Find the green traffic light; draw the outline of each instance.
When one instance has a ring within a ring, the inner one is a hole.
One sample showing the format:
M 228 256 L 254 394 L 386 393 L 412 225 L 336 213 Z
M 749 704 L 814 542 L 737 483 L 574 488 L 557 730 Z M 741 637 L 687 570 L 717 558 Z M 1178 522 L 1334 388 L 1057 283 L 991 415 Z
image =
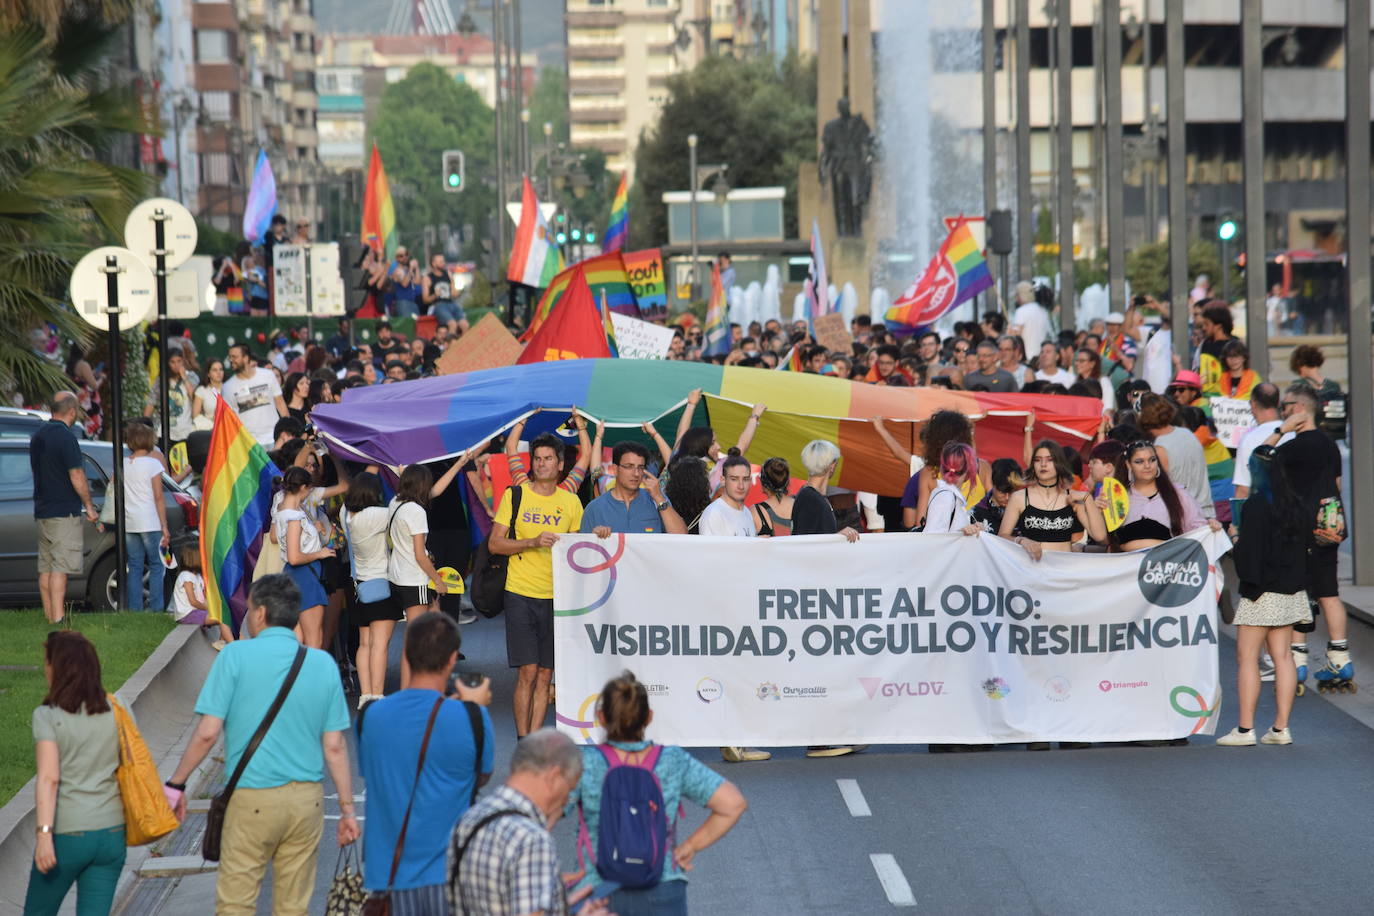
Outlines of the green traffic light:
M 556 234 L 556 241 L 560 246 L 566 244 L 567 240 L 567 234 L 561 231 Z
M 1237 223 L 1233 220 L 1226 220 L 1221 223 L 1218 228 L 1218 237 L 1223 241 L 1229 241 L 1235 237 L 1237 230 Z
M 459 173 L 455 172 L 450 172 L 447 177 L 447 185 L 452 188 L 460 187 L 461 182 L 461 177 Z
M 588 229 L 585 234 L 585 239 L 588 244 L 595 244 L 596 240 L 596 234 L 594 230 Z
M 575 241 L 580 241 L 582 233 L 579 229 L 574 227 L 571 231 L 571 238 Z

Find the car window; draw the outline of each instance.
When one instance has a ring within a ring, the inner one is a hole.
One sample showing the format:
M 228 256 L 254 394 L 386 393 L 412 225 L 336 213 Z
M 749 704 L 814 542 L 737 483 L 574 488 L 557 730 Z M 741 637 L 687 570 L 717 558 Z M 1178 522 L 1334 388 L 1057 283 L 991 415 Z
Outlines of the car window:
M 33 481 L 28 449 L 7 448 L 0 450 L 0 495 L 9 498 L 33 495 Z
M 107 487 L 104 471 L 90 454 L 83 453 L 83 468 L 87 476 L 89 489 L 92 497 L 104 495 Z

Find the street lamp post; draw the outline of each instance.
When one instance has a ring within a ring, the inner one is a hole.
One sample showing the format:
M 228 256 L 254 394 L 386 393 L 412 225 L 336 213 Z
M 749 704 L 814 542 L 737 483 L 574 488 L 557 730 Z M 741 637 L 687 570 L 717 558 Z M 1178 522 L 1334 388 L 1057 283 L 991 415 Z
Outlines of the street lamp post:
M 689 206 L 691 246 L 691 262 L 690 293 L 694 302 L 698 294 L 698 270 L 699 262 L 698 239 L 697 192 L 696 178 L 697 174 L 697 152 L 698 136 L 694 133 L 688 136 L 690 189 L 691 193 Z
M 545 199 L 552 202 L 552 143 L 553 123 L 546 121 L 543 125 L 543 132 L 545 143 L 546 174 L 545 179 Z

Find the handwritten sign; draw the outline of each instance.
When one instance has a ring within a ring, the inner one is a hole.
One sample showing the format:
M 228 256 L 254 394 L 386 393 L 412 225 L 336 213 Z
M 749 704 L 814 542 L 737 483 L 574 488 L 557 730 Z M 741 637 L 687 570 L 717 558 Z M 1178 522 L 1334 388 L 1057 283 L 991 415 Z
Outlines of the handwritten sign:
M 436 362 L 436 369 L 439 374 L 451 374 L 513 365 L 522 352 L 523 347 L 494 313 L 489 312 L 446 350 Z
M 832 312 L 814 319 L 813 323 L 815 335 L 818 343 L 829 351 L 849 354 L 852 350 L 852 336 L 847 327 L 842 313 Z
M 665 359 L 673 338 L 673 330 L 614 312 L 611 315 L 620 358 L 641 359 Z
M 654 248 L 631 252 L 622 252 L 621 256 L 641 314 L 653 316 L 666 315 L 667 303 L 666 278 L 660 249 Z
M 1248 400 L 1217 397 L 1211 397 L 1212 416 L 1217 432 L 1218 439 L 1229 448 L 1238 448 L 1240 441 L 1248 430 L 1256 425 Z

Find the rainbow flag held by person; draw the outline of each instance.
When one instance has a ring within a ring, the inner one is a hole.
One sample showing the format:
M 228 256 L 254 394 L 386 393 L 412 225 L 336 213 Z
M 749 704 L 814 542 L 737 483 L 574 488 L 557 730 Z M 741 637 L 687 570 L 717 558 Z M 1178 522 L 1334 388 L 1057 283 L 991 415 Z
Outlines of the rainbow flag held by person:
M 628 195 L 627 190 L 628 173 L 622 175 L 618 188 L 613 201 L 609 223 L 604 237 L 603 252 L 617 252 L 623 249 L 627 240 L 628 228 Z
M 237 634 L 247 610 L 247 598 L 253 572 L 270 519 L 273 480 L 280 473 L 266 452 L 223 399 L 218 400 L 203 478 L 203 500 L 200 519 L 200 544 L 208 617 L 212 621 L 230 621 Z
M 829 301 L 829 283 L 826 271 L 823 246 L 821 242 L 818 221 L 814 219 L 811 238 L 811 260 L 807 277 L 803 284 L 803 291 L 806 297 L 808 326 L 817 318 L 834 310 L 834 304 Z
M 718 264 L 713 264 L 711 274 L 711 291 L 706 314 L 702 352 L 703 357 L 725 356 L 730 352 L 731 346 L 729 331 L 726 321 L 726 301 Z
M 506 278 L 511 282 L 537 288 L 545 288 L 563 268 L 562 251 L 555 245 L 547 222 L 541 210 L 531 182 L 526 175 L 523 183 L 521 216 L 512 247 Z
M 885 321 L 915 328 L 930 325 L 949 311 L 993 285 L 993 280 L 984 257 L 968 226 L 968 220 L 961 217 L 923 273 L 886 311 Z
M 392 261 L 399 246 L 399 239 L 396 228 L 396 216 L 387 178 L 378 149 L 374 142 L 372 148 L 363 203 L 361 234 L 362 242 L 376 252 L 384 255 L 388 262 Z
M 610 252 L 578 262 L 557 274 L 545 289 L 537 305 L 529 326 L 521 340 L 526 342 L 533 337 L 542 323 L 546 321 L 565 296 L 573 275 L 579 271 L 583 274 L 589 287 L 598 299 L 604 294 L 610 311 L 639 318 L 638 303 L 619 252 Z
M 775 368 L 776 370 L 781 371 L 803 372 L 800 345 L 794 344 L 788 352 Z

